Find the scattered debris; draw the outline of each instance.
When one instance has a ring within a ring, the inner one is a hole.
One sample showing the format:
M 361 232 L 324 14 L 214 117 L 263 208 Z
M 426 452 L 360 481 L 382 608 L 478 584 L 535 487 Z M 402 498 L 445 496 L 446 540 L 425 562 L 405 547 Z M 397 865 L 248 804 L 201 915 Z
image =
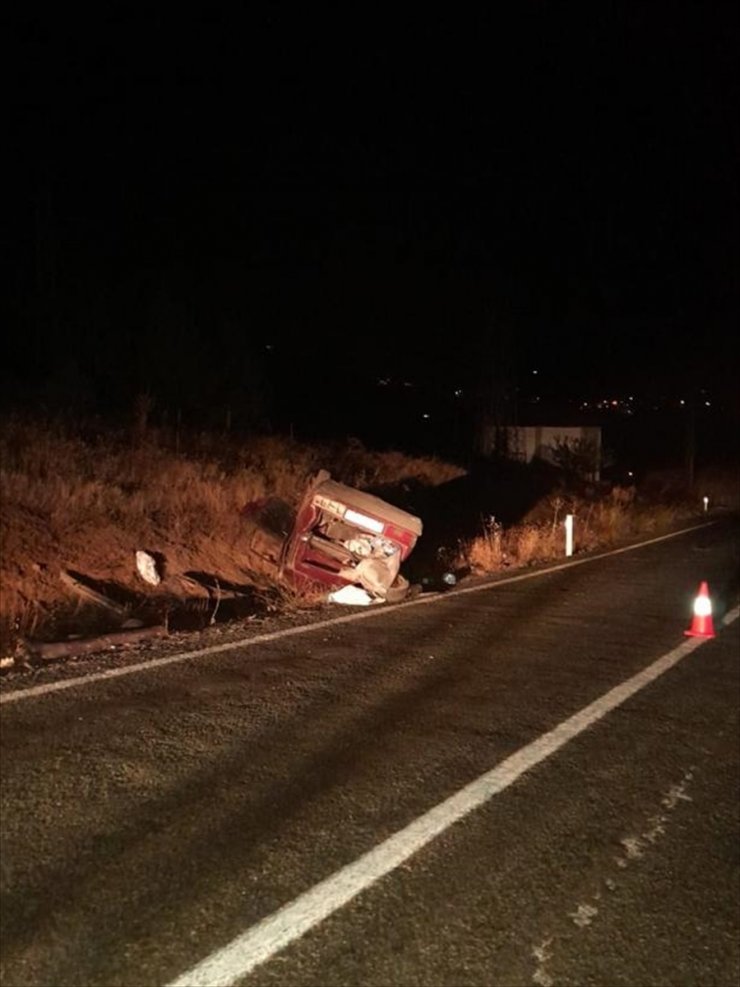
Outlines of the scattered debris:
M 199 572 L 189 571 L 179 576 L 180 583 L 191 589 L 205 590 L 210 598 L 219 599 L 238 599 L 250 597 L 254 594 L 254 588 L 249 586 L 242 586 L 231 583 L 225 580 L 220 580 L 217 576 Z
M 99 652 L 121 646 L 135 643 L 144 640 L 167 636 L 168 630 L 165 624 L 109 633 L 91 638 L 78 638 L 57 642 L 39 642 L 26 639 L 24 643 L 29 655 L 37 660 L 49 661 L 81 654 Z
M 692 801 L 692 798 L 686 792 L 687 781 L 692 779 L 692 773 L 688 772 L 682 782 L 674 785 L 670 788 L 661 801 L 662 805 L 669 809 L 674 809 L 679 801 Z
M 139 574 L 144 581 L 151 585 L 156 586 L 161 582 L 161 577 L 156 560 L 152 554 L 146 551 L 141 550 L 137 550 L 135 555 L 136 561 L 136 567 Z
M 79 575 L 63 569 L 60 573 L 60 579 L 66 587 L 79 596 L 88 601 L 100 606 L 121 618 L 125 618 L 129 615 L 127 608 L 94 589 L 81 579 Z
M 379 602 L 377 598 L 371 597 L 369 593 L 361 587 L 354 585 L 346 585 L 340 589 L 330 592 L 327 597 L 328 601 L 348 605 L 358 605 L 362 606 L 371 604 L 375 602 Z
M 553 987 L 554 982 L 553 978 L 546 969 L 546 965 L 552 958 L 552 952 L 551 947 L 553 940 L 553 936 L 543 940 L 539 946 L 535 946 L 532 950 L 532 956 L 537 962 L 537 967 L 532 977 L 532 982 L 540 987 Z
M 626 852 L 627 859 L 636 859 L 643 856 L 643 841 L 638 837 L 626 837 L 620 841 Z
M 591 924 L 592 920 L 598 913 L 598 909 L 591 905 L 587 904 L 579 904 L 575 912 L 569 914 L 569 916 L 578 927 L 583 928 Z
M 458 577 L 456 573 L 452 571 L 445 571 L 437 575 L 426 575 L 421 578 L 420 586 L 422 591 L 433 592 L 444 592 L 452 588 L 457 585 Z

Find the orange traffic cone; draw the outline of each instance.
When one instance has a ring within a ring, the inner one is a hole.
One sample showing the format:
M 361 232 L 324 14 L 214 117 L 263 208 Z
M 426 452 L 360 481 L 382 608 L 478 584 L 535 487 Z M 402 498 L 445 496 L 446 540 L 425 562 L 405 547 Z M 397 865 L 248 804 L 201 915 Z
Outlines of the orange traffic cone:
M 685 631 L 685 635 L 706 638 L 711 638 L 715 636 L 713 625 L 711 600 L 710 600 L 707 582 L 703 580 L 700 585 L 698 594 L 694 601 L 693 616 L 691 627 Z

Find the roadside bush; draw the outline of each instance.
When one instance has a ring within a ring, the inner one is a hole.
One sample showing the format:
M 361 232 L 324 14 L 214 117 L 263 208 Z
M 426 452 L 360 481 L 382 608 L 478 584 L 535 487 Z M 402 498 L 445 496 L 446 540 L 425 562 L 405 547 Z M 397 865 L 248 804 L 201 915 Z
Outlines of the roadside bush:
M 594 491 L 590 497 L 564 493 L 541 500 L 522 522 L 505 529 L 492 518 L 484 523 L 478 535 L 459 544 L 454 564 L 481 574 L 492 573 L 513 565 L 525 566 L 564 557 L 565 547 L 564 519 L 567 514 L 574 515 L 574 550 L 578 552 L 590 551 L 615 545 L 634 537 L 669 531 L 688 519 L 696 518 L 699 508 L 691 499 L 664 503 L 647 503 L 639 498 L 635 487 L 615 487 L 609 490 Z

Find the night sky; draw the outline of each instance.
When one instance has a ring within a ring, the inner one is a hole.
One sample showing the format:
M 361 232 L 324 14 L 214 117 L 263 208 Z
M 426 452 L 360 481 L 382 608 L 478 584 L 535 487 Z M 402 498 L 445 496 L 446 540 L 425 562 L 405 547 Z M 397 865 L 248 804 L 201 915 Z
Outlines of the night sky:
M 430 423 L 485 405 L 524 420 L 536 399 L 556 407 L 629 393 L 645 404 L 696 392 L 737 414 L 736 361 L 729 348 L 738 323 L 740 254 L 738 215 L 738 40 L 736 4 L 543 4 L 495 6 L 489 16 L 366 8 L 325 13 L 254 4 L 242 15 L 133 14 L 114 4 L 82 18 L 63 10 L 41 21 L 17 13 L 4 24 L 14 47 L 8 144 L 19 167 L 9 190 L 10 301 L 3 367 L 3 402 L 120 414 L 142 390 L 154 395 L 157 415 L 181 413 L 198 424 L 220 421 L 227 408 L 244 427 L 293 428 L 390 443 L 407 435 L 400 423 L 429 408 Z

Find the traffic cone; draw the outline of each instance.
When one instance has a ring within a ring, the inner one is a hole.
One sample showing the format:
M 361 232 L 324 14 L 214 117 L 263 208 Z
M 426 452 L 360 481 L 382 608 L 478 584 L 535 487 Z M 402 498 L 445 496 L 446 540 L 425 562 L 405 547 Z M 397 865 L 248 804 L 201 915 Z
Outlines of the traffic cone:
M 713 638 L 715 634 L 713 626 L 712 607 L 707 582 L 703 580 L 700 585 L 698 594 L 694 601 L 693 616 L 691 627 L 684 632 L 686 636 Z

